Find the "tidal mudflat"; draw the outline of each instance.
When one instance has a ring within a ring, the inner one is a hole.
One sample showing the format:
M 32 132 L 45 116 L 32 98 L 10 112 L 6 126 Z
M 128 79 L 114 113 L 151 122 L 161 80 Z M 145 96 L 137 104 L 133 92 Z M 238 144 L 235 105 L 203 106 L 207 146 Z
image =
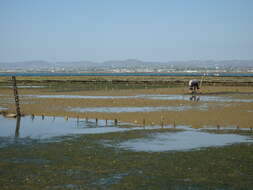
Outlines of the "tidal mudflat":
M 204 86 L 200 95 L 192 98 L 184 87 L 165 83 L 156 83 L 149 86 L 142 83 L 133 88 L 134 84 L 126 85 L 108 83 L 100 84 L 98 88 L 90 84 L 83 85 L 82 81 L 70 82 L 62 78 L 63 84 L 54 78 L 50 83 L 48 78 L 43 82 L 44 78 L 34 79 L 29 77 L 28 86 L 46 86 L 46 88 L 19 88 L 21 112 L 26 116 L 19 120 L 0 117 L 0 132 L 1 136 L 0 157 L 0 183 L 2 189 L 169 189 L 222 189 L 226 190 L 243 189 L 249 190 L 253 188 L 252 176 L 253 170 L 253 159 L 252 132 L 253 90 L 251 86 Z M 0 91 L 1 98 L 0 106 L 7 109 L 0 111 L 4 114 L 16 112 L 11 89 L 5 88 Z M 25 76 L 22 80 L 22 86 L 27 82 Z M 233 80 L 247 81 L 252 79 L 250 78 Z M 216 84 L 220 84 L 219 79 L 215 78 Z M 182 85 L 185 79 L 180 79 Z M 192 109 L 177 109 L 178 107 Z M 207 130 L 205 126 L 212 126 Z M 222 82 L 231 80 L 227 78 Z
M 77 120 L 77 118 L 43 117 L 30 117 L 23 117 L 18 121 L 14 119 L 0 118 L 1 144 L 0 148 L 1 182 L 3 189 L 10 189 L 18 187 L 20 189 L 67 189 L 71 188 L 78 189 L 144 189 L 148 187 L 161 188 L 169 186 L 174 189 L 182 189 L 189 188 L 202 189 L 211 188 L 234 189 L 239 188 L 249 189 L 253 186 L 251 178 L 252 172 L 250 152 L 252 148 L 252 135 L 250 131 L 237 132 L 237 134 L 218 134 L 209 133 L 184 126 L 163 126 L 151 126 L 141 127 L 122 125 L 115 126 L 113 121 Z M 242 180 L 244 184 L 237 184 Z M 240 164 L 238 169 L 238 160 Z M 213 181 L 216 177 L 217 181 Z
M 103 120 L 96 125 L 96 121 L 78 121 L 73 118 L 58 118 L 46 117 L 42 120 L 41 116 L 35 118 L 26 117 L 21 118 L 18 136 L 16 132 L 17 122 L 12 119 L 1 118 L 1 138 L 0 154 L 1 176 L 0 181 L 3 189 L 121 189 L 146 189 L 151 187 L 155 189 L 163 189 L 169 187 L 173 189 L 223 189 L 227 190 L 234 189 L 249 189 L 253 188 L 252 177 L 252 131 L 239 131 L 235 134 L 223 134 L 216 130 L 216 134 L 204 132 L 184 126 L 178 126 L 175 130 L 174 126 L 161 126 L 129 127 L 113 126 L 113 121 L 108 121 L 108 127 Z
M 206 93 L 203 89 L 202 93 L 194 97 L 188 94 L 178 94 L 180 89 L 176 88 L 137 90 L 130 89 L 126 90 L 102 91 L 80 91 L 73 94 L 65 92 L 52 93 L 41 89 L 36 89 L 31 92 L 26 89 L 20 90 L 20 103 L 22 112 L 26 115 L 35 115 L 40 116 L 42 115 L 53 116 L 89 118 L 104 120 L 106 119 L 111 120 L 117 119 L 122 122 L 133 123 L 142 125 L 144 120 L 147 125 L 158 125 L 162 122 L 167 125 L 171 125 L 175 123 L 179 125 L 188 125 L 197 128 L 207 125 L 214 126 L 238 126 L 241 128 L 252 128 L 253 118 L 251 114 L 253 110 L 253 91 L 250 87 L 245 88 L 235 87 L 226 88 L 218 87 L 212 88 L 207 86 L 208 90 Z M 15 112 L 14 100 L 11 101 L 11 91 L 8 91 L 8 95 L 6 89 L 2 94 L 0 107 L 7 107 L 7 112 Z M 213 89 L 217 94 L 207 95 Z M 173 90 L 177 91 L 177 94 L 171 94 Z M 220 93 L 216 91 L 220 88 Z M 242 93 L 237 91 L 241 89 Z

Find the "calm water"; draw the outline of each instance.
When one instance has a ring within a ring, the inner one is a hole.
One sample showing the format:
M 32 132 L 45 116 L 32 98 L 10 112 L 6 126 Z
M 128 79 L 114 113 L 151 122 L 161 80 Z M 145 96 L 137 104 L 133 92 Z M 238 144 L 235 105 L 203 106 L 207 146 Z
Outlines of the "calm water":
M 46 86 L 29 86 L 31 85 L 25 86 L 19 85 L 18 88 L 26 89 L 26 88 L 30 89 L 28 88 L 46 88 Z M 1 86 L 1 88 L 11 88 L 12 90 L 13 86 Z
M 76 99 L 120 99 L 135 98 L 144 99 L 163 100 L 184 100 L 189 101 L 187 100 L 193 101 L 212 102 L 253 102 L 253 99 L 233 98 L 235 97 L 227 96 L 225 97 L 221 96 L 214 96 L 198 95 L 198 96 L 174 94 L 173 95 L 167 94 L 169 95 L 149 94 L 139 94 L 141 95 L 129 96 L 92 96 L 72 95 L 22 95 L 21 97 L 46 98 L 57 98 Z
M 123 131 L 126 129 L 113 126 L 113 121 L 108 121 L 108 125 L 107 127 L 104 120 L 99 120 L 97 124 L 96 124 L 95 120 L 88 120 L 87 122 L 83 120 L 79 120 L 79 121 L 75 118 L 70 118 L 66 119 L 61 117 L 45 117 L 43 120 L 42 117 L 35 117 L 33 120 L 31 116 L 27 116 L 20 119 L 20 124 L 18 133 L 18 137 L 23 138 L 45 139 L 48 138 L 73 134 L 86 134 L 103 133 L 110 132 Z M 5 118 L 0 115 L 0 137 L 14 137 L 17 129 L 17 120 L 12 118 Z
M 0 111 L 5 110 L 8 108 L 2 107 L 0 105 Z
M 142 72 L 144 73 L 0 73 L 0 76 L 202 76 L 205 74 L 203 73 L 187 73 L 183 72 L 177 73 L 148 73 Z M 253 76 L 253 73 L 208 73 L 207 76 L 231 76 Z
M 149 107 L 88 107 L 82 108 L 78 107 L 72 108 L 70 108 L 66 111 L 77 112 L 93 112 L 110 113 L 115 113 L 134 112 L 145 112 L 164 111 L 183 111 L 193 109 L 203 110 L 207 110 L 209 106 L 205 105 L 195 105 L 193 106 L 167 106 Z
M 192 130 L 193 131 L 187 131 L 171 133 L 158 133 L 148 136 L 150 137 L 145 138 L 130 140 L 118 144 L 118 147 L 125 149 L 129 149 L 135 151 L 159 152 L 164 151 L 184 151 L 209 147 L 216 146 L 224 146 L 233 144 L 238 143 L 253 142 L 253 140 L 248 137 L 240 135 L 230 134 L 214 134 L 196 131 Z
M 227 96 L 226 97 L 220 96 L 210 96 L 200 95 L 196 96 L 188 95 L 159 95 L 156 94 L 152 95 L 141 95 L 138 97 L 146 99 L 163 100 L 187 100 L 194 101 L 211 102 L 253 102 L 253 99 L 233 98 L 235 97 Z
M 74 118 L 65 119 L 60 117 L 45 117 L 43 120 L 42 117 L 22 117 L 20 120 L 16 119 L 10 119 L 0 116 L 0 148 L 7 147 L 11 145 L 23 145 L 32 144 L 36 139 L 36 142 L 52 142 L 64 140 L 65 137 L 72 138 L 68 135 L 85 134 L 93 134 L 117 132 L 123 132 L 131 130 L 143 130 L 143 127 L 123 128 L 119 126 L 115 126 L 112 121 L 108 121 L 107 126 L 105 121 L 101 120 L 97 123 L 93 120 L 86 121 L 84 120 L 78 120 Z M 213 134 L 205 132 L 201 132 L 198 130 L 183 126 L 176 126 L 184 131 L 174 132 L 154 133 L 144 138 L 140 138 L 132 140 L 125 141 L 117 145 L 118 148 L 127 149 L 135 151 L 151 151 L 149 152 L 168 151 L 174 150 L 181 151 L 202 148 L 213 146 L 223 146 L 236 143 L 253 142 L 253 140 L 246 136 L 231 134 Z M 158 126 L 150 127 L 148 125 L 145 130 L 161 128 Z M 109 143 L 102 142 L 106 147 Z M 170 128 L 173 126 L 165 126 L 165 128 Z

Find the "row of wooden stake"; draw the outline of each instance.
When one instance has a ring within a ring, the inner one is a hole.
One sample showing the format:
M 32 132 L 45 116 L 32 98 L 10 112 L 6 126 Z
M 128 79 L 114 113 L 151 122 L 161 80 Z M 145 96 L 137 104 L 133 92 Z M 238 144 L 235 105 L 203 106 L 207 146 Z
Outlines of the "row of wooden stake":
M 164 122 L 164 118 L 162 118 L 161 121 L 160 126 L 161 124 L 161 128 L 164 128 L 165 124 Z M 118 124 L 118 119 L 114 119 L 114 125 L 117 126 Z M 142 126 L 145 127 L 146 125 L 146 121 L 144 118 L 143 121 Z M 97 126 L 98 124 L 99 119 L 97 118 L 95 118 L 95 122 Z M 108 124 L 108 120 L 106 118 L 105 122 L 105 126 L 109 125 Z M 175 120 L 173 123 L 173 127 L 176 128 L 176 123 Z M 221 126 L 219 125 L 217 125 L 217 130 L 220 130 L 221 128 Z M 34 120 L 35 116 L 33 113 L 31 116 L 32 120 L 33 118 Z M 46 115 L 41 115 L 42 120 L 44 120 L 45 116 Z M 67 116 L 64 117 L 66 121 L 70 118 Z M 77 122 L 81 121 L 80 120 L 79 116 L 78 118 L 77 116 Z M 85 118 L 85 121 L 87 122 L 90 120 L 87 118 Z M 240 130 L 240 127 L 238 126 L 235 127 L 237 128 L 235 129 Z M 250 130 L 253 131 L 253 129 L 251 126 Z M 53 121 L 55 118 L 55 116 L 53 116 Z

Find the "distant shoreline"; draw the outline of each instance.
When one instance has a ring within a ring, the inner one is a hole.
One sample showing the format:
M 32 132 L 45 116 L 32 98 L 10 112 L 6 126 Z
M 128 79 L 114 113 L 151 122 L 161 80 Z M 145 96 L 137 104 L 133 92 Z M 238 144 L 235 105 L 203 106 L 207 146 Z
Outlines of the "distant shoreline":
M 210 72 L 82 72 L 78 73 L 74 72 L 0 72 L 0 77 L 17 76 L 36 76 L 40 77 L 47 76 L 99 76 L 120 76 L 118 77 L 127 76 L 205 76 L 203 75 L 207 76 L 234 77 L 251 77 L 253 76 L 253 72 L 217 72 L 214 71 Z

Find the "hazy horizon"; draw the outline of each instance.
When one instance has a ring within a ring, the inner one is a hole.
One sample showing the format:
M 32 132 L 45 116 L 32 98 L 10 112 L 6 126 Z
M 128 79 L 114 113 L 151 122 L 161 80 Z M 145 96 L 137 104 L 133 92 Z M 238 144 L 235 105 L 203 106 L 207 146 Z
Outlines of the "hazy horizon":
M 102 62 L 114 60 L 120 60 L 135 59 L 150 62 L 187 61 L 198 60 L 202 61 L 213 60 L 253 60 L 253 39 L 251 35 L 253 31 L 253 1 L 249 0 L 240 1 L 236 0 L 169 0 L 147 1 L 141 0 L 137 1 L 101 0 L 86 1 L 78 0 L 73 1 L 63 0 L 46 0 L 40 1 L 28 0 L 24 1 L 16 0 L 0 0 L 0 62 L 21 62 L 39 60 L 51 62 L 64 62 L 83 61 Z
M 111 62 L 115 62 L 130 61 L 128 62 L 135 61 L 145 62 L 162 63 L 181 62 L 195 62 L 193 61 L 202 62 L 212 62 L 235 61 L 253 61 L 253 57 L 252 59 L 191 59 L 185 60 L 181 59 L 175 60 L 167 60 L 163 61 L 153 60 L 145 60 L 133 58 L 127 58 L 125 59 L 114 59 L 97 61 L 91 60 L 84 60 L 86 59 L 80 60 L 59 60 L 55 61 L 42 59 L 27 60 L 13 61 L 0 61 L 0 63 L 16 63 L 35 62 L 41 62 L 56 63 L 67 62 L 65 63 L 86 62 L 100 63 Z

